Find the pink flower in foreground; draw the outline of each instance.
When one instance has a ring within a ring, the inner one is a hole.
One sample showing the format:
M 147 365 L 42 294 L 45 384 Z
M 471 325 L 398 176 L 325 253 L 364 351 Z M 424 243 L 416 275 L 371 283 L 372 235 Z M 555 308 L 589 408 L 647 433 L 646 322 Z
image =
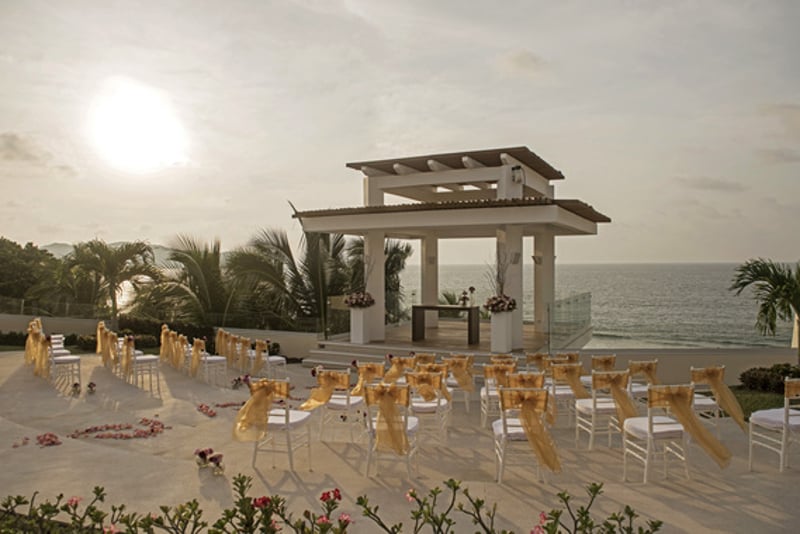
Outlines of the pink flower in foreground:
M 331 523 L 329 519 L 326 515 L 323 515 L 318 518 L 316 522 L 319 525 L 327 525 L 331 524 Z
M 67 501 L 67 505 L 74 508 L 77 507 L 77 506 L 82 499 L 81 497 L 73 496 Z
M 540 525 L 546 523 L 548 518 L 548 515 L 544 512 L 540 512 L 539 517 L 539 523 Z
M 545 534 L 545 530 L 539 525 L 536 525 L 533 530 L 531 530 L 530 534 Z
M 337 488 L 336 487 L 333 491 L 333 498 L 338 501 L 341 501 L 342 497 L 340 490 Z
M 405 496 L 406 500 L 410 503 L 414 503 L 416 495 L 414 490 L 409 488 L 408 492 L 406 492 Z
M 115 534 L 120 532 L 120 531 L 116 529 L 115 525 L 112 524 L 107 527 L 103 527 L 103 533 L 106 534 Z
M 262 497 L 254 499 L 253 502 L 253 507 L 258 509 L 262 509 L 266 507 L 270 504 L 271 500 L 269 497 L 263 496 Z
M 338 520 L 340 524 L 346 526 L 352 523 L 353 523 L 353 521 L 350 515 L 345 513 L 341 513 L 338 519 Z
M 322 502 L 326 502 L 330 500 L 331 500 L 332 496 L 331 497 L 331 492 L 327 491 L 321 494 L 320 499 Z

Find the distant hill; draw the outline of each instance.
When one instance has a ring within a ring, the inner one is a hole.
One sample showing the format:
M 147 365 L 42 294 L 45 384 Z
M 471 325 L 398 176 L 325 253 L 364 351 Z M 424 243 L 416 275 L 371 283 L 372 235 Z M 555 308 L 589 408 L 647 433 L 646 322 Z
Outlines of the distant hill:
M 65 243 L 54 243 L 41 246 L 38 248 L 48 251 L 56 257 L 60 258 L 73 251 L 73 245 Z M 161 245 L 151 245 L 153 249 L 156 264 L 162 264 L 167 261 L 170 253 L 170 249 Z M 114 246 L 120 244 L 120 242 L 113 243 L 109 243 L 109 245 Z

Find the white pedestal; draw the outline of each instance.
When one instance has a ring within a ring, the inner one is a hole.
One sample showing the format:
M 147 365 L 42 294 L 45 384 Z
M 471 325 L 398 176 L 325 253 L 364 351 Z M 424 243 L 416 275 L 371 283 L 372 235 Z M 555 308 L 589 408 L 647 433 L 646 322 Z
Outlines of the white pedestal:
M 367 323 L 367 315 L 369 308 L 350 308 L 350 342 L 357 344 L 367 344 L 370 342 L 369 329 Z
M 491 351 L 494 353 L 509 353 L 512 349 L 512 335 L 513 313 L 509 312 L 499 312 L 491 314 Z

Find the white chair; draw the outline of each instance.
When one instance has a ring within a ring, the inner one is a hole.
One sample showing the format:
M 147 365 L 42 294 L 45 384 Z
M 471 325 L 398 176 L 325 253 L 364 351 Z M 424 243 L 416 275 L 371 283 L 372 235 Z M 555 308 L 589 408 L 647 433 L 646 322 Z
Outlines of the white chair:
M 66 337 L 62 334 L 51 334 L 50 336 L 51 346 L 50 350 L 53 357 L 70 356 L 72 352 L 65 348 L 64 342 Z
M 149 390 L 152 394 L 153 390 L 154 377 L 156 387 L 159 395 L 161 394 L 160 385 L 160 355 L 140 354 L 142 355 L 134 355 L 132 362 L 132 370 L 133 384 L 138 387 L 141 380 L 141 387 L 144 388 L 145 378 L 148 378 Z
M 408 372 L 405 377 L 411 390 L 410 412 L 420 420 L 420 433 L 437 436 L 442 444 L 446 444 L 450 412 L 450 404 L 442 393 L 443 374 L 434 372 Z M 433 398 L 426 400 L 421 393 L 428 389 L 427 394 L 433 394 Z
M 719 422 L 722 415 L 722 411 L 720 406 L 716 399 L 712 394 L 711 388 L 707 381 L 703 378 L 707 368 L 698 368 L 690 367 L 691 384 L 695 389 L 693 404 L 695 413 L 702 419 L 709 421 L 714 428 L 718 437 L 720 432 L 719 427 Z M 724 365 L 720 368 L 724 371 Z
M 797 437 L 800 432 L 800 393 L 800 379 L 785 378 L 784 383 L 784 408 L 761 410 L 751 413 L 749 421 L 749 440 L 748 469 L 752 470 L 754 446 L 759 446 L 777 453 L 779 457 L 779 471 L 782 472 L 789 467 L 789 459 L 788 454 L 790 443 L 798 441 Z
M 203 351 L 200 359 L 201 365 L 201 371 L 205 382 L 216 386 L 221 384 L 225 386 L 227 379 L 227 358 L 223 356 L 212 355 L 207 352 Z
M 370 467 L 374 455 L 376 462 L 376 474 L 379 469 L 380 453 L 388 450 L 394 457 L 398 455 L 405 456 L 408 477 L 412 479 L 411 464 L 412 455 L 416 460 L 417 448 L 417 437 L 419 425 L 419 419 L 409 414 L 410 394 L 409 385 L 390 384 L 364 385 L 364 397 L 368 412 L 366 419 L 368 442 L 365 476 L 369 477 Z M 399 450 L 391 449 L 390 444 L 381 442 L 381 434 L 389 427 L 394 427 L 402 432 L 404 442 Z M 380 408 L 381 402 L 387 396 L 391 396 L 397 413 L 393 416 L 383 413 Z
M 658 360 L 654 359 L 652 360 L 630 360 L 628 363 L 628 371 L 630 375 L 629 388 L 629 393 L 632 398 L 646 404 L 648 385 L 657 385 L 658 383 L 656 374 L 657 370 Z
M 590 371 L 613 371 L 616 364 L 616 354 L 611 354 L 609 355 L 592 355 L 590 363 Z M 592 381 L 593 380 L 591 374 L 582 376 L 581 379 L 582 384 L 586 387 L 591 387 Z
M 522 405 L 523 394 L 533 402 L 535 411 L 541 425 L 545 429 L 544 415 L 547 409 L 548 391 L 544 389 L 530 388 L 509 388 L 501 386 L 498 390 L 501 418 L 492 422 L 492 429 L 495 455 L 496 477 L 498 483 L 502 483 L 503 475 L 510 456 L 517 453 L 524 459 L 524 465 L 530 465 L 530 458 L 533 452 L 518 415 Z M 541 480 L 541 470 L 540 461 L 536 460 L 536 474 L 537 480 Z
M 341 371 L 327 371 L 335 382 L 334 391 L 327 403 L 320 408 L 320 426 L 319 435 L 322 440 L 325 429 L 330 429 L 334 425 L 340 426 L 344 424 L 349 429 L 350 441 L 354 441 L 353 427 L 359 425 L 358 408 L 363 404 L 364 400 L 362 396 L 351 396 L 350 377 L 350 370 Z
M 670 454 L 683 462 L 686 478 L 690 478 L 687 453 L 688 435 L 681 424 L 673 418 L 653 413 L 670 407 L 670 396 L 677 392 L 687 397 L 690 403 L 693 396 L 693 388 L 688 384 L 678 386 L 649 386 L 647 416 L 627 418 L 623 425 L 623 480 L 627 483 L 627 470 L 628 458 L 632 457 L 642 462 L 644 466 L 643 482 L 647 484 L 650 468 L 655 456 L 661 456 L 663 459 L 665 479 L 668 472 L 668 463 Z
M 559 416 L 565 410 L 568 416 L 568 426 L 572 426 L 575 416 L 575 400 L 582 395 L 586 398 L 589 398 L 589 394 L 582 385 L 581 379 L 583 367 L 581 363 L 553 363 L 548 366 L 551 374 L 550 392 L 552 396 L 551 401 L 555 400 Z M 577 390 L 580 394 L 575 394 Z
M 608 437 L 608 447 L 612 446 L 612 435 L 621 431 L 618 417 L 617 404 L 611 393 L 612 383 L 623 389 L 624 395 L 628 395 L 629 372 L 625 371 L 592 371 L 592 378 L 591 399 L 575 399 L 576 420 L 575 437 L 576 448 L 578 444 L 580 431 L 589 433 L 588 449 L 592 451 L 596 434 L 605 433 Z
M 474 379 L 473 372 L 474 356 L 470 354 L 453 354 L 448 358 L 443 358 L 442 362 L 448 365 L 449 372 L 445 382 L 446 386 L 454 390 L 457 388 L 462 390 L 465 412 L 469 414 L 471 392 L 474 391 Z M 463 385 L 460 383 L 456 374 L 460 375 Z
M 49 379 L 55 382 L 65 378 L 68 384 L 81 383 L 81 368 L 80 364 L 81 360 L 80 356 L 76 355 L 71 355 L 70 351 L 63 349 L 63 336 L 61 336 L 60 349 L 51 347 L 52 345 L 48 347 L 49 365 Z
M 484 385 L 480 390 L 481 418 L 481 427 L 485 427 L 491 416 L 496 416 L 500 414 L 500 410 L 498 390 L 498 386 L 508 386 L 507 380 L 508 374 L 516 372 L 516 363 L 511 363 L 507 364 L 486 364 L 483 369 L 484 379 Z
M 261 355 L 264 363 L 262 369 L 266 369 L 266 374 L 268 378 L 276 378 L 275 373 L 276 368 L 280 367 L 282 371 L 282 378 L 288 378 L 287 364 L 287 360 L 284 356 L 276 355 L 269 355 L 267 350 Z M 253 369 L 255 361 L 256 353 L 255 349 L 249 349 L 247 353 L 250 361 L 249 369 Z
M 252 464 L 255 468 L 258 452 L 272 452 L 273 462 L 273 469 L 275 465 L 275 453 L 284 452 L 288 455 L 289 469 L 294 472 L 294 451 L 303 446 L 307 447 L 309 472 L 311 468 L 311 435 L 309 423 L 312 413 L 308 411 L 290 409 L 285 402 L 289 395 L 284 398 L 284 406 L 277 406 L 274 402 L 268 414 L 267 429 L 266 435 L 255 443 L 252 460 Z M 283 436 L 282 442 L 279 438 Z M 288 392 L 289 388 L 284 389 Z

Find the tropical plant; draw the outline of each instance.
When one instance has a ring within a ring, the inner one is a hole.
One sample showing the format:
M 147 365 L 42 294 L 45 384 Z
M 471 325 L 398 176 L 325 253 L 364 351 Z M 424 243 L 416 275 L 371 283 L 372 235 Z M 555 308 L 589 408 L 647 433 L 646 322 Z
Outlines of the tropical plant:
M 386 321 L 391 324 L 409 318 L 408 310 L 403 306 L 404 300 L 400 276 L 406 265 L 407 259 L 413 254 L 413 249 L 409 243 L 389 239 L 385 241 L 384 250 L 384 270 Z M 369 266 L 365 274 L 364 240 L 360 238 L 350 242 L 347 248 L 348 256 L 347 262 L 350 272 L 350 292 L 366 290 L 366 280 L 369 276 Z
M 234 287 L 227 281 L 223 270 L 221 246 L 220 240 L 216 240 L 210 244 L 202 244 L 190 236 L 179 235 L 173 245 L 166 265 L 167 271 L 163 284 L 148 289 L 168 301 L 172 302 L 177 314 L 175 318 L 202 326 L 210 326 L 214 325 L 225 326 L 236 293 Z
M 777 319 L 788 321 L 795 320 L 795 329 L 800 330 L 800 319 L 798 315 L 800 311 L 800 262 L 792 269 L 789 265 L 759 258 L 749 260 L 737 268 L 729 290 L 735 290 L 738 296 L 748 287 L 753 287 L 753 297 L 760 304 L 756 320 L 756 326 L 762 335 L 775 334 Z M 798 348 L 798 364 L 800 364 L 800 342 Z
M 261 302 L 270 304 L 261 308 L 267 326 L 281 328 L 297 329 L 298 322 L 310 319 L 316 321 L 327 336 L 330 327 L 328 304 L 329 297 L 344 294 L 348 284 L 348 277 L 345 258 L 345 238 L 340 234 L 304 233 L 301 242 L 301 255 L 296 259 L 285 230 L 265 229 L 250 241 L 247 246 L 233 251 L 228 258 L 228 267 L 233 278 L 240 286 L 258 295 Z
M 90 241 L 74 245 L 73 250 L 67 257 L 66 263 L 82 272 L 79 276 L 88 276 L 100 290 L 99 299 L 109 303 L 112 320 L 116 322 L 119 314 L 118 299 L 123 289 L 123 284 L 128 283 L 136 290 L 141 284 L 159 278 L 159 271 L 154 265 L 153 251 L 150 245 L 142 241 L 126 242 L 111 246 L 98 238 Z

